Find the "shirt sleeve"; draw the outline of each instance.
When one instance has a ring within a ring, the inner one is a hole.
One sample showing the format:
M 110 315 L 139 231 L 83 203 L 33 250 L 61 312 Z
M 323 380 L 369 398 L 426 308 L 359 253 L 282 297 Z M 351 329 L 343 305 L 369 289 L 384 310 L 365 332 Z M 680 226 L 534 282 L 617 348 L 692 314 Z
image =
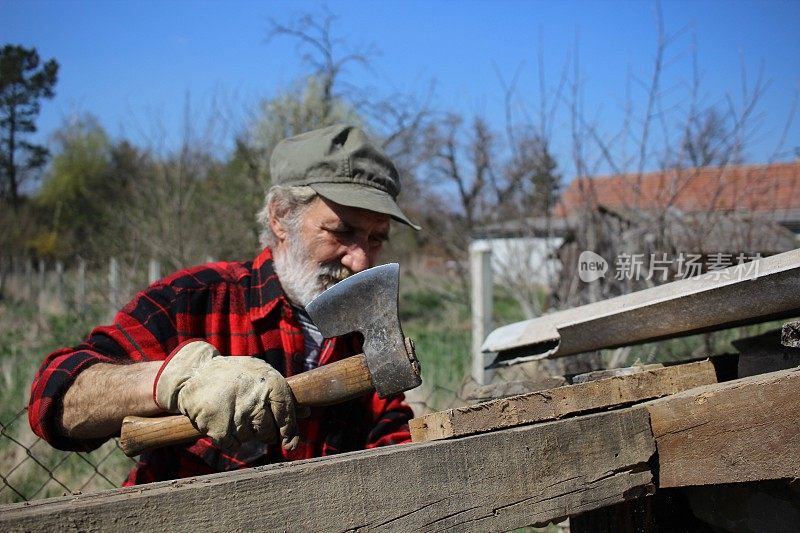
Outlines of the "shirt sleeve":
M 372 425 L 368 434 L 366 448 L 368 449 L 377 447 L 410 442 L 411 438 L 408 422 L 413 417 L 413 413 L 409 405 L 405 402 L 405 398 L 402 393 L 386 399 L 381 399 L 376 392 L 366 398 L 369 403 L 369 411 L 372 415 Z
M 170 304 L 175 298 L 172 288 L 166 285 L 154 285 L 139 294 L 116 315 L 113 324 L 95 328 L 81 344 L 75 347 L 60 349 L 47 356 L 34 377 L 29 404 L 28 416 L 30 425 L 34 433 L 58 449 L 72 451 L 88 451 L 98 448 L 106 439 L 94 439 L 78 440 L 63 436 L 57 428 L 64 394 L 81 372 L 97 363 L 128 364 L 142 361 L 163 360 L 176 342 L 176 330 Z M 97 401 L 103 401 L 114 391 L 99 391 Z

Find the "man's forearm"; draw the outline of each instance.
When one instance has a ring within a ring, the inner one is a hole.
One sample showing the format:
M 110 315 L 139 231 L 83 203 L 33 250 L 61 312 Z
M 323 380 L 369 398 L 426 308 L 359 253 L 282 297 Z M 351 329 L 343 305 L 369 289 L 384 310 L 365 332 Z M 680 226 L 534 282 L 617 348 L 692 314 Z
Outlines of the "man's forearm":
M 153 397 L 153 382 L 162 362 L 155 361 L 123 365 L 100 363 L 94 365 L 79 374 L 64 396 L 63 407 L 60 420 L 61 432 L 68 437 L 82 439 L 108 437 L 118 432 L 124 417 L 128 415 L 150 416 L 162 412 L 155 403 Z

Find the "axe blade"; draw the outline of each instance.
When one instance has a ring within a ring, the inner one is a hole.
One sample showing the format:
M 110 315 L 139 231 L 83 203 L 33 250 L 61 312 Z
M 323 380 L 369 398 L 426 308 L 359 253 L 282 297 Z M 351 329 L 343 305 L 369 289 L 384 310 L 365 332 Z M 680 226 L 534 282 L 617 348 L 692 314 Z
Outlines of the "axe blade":
M 363 348 L 366 361 L 375 389 L 382 398 L 416 387 L 421 383 L 418 361 L 407 349 L 399 317 L 398 303 L 399 291 L 399 263 L 390 263 L 361 271 L 334 285 L 319 295 L 306 306 L 306 311 L 326 339 L 357 331 L 364 336 Z

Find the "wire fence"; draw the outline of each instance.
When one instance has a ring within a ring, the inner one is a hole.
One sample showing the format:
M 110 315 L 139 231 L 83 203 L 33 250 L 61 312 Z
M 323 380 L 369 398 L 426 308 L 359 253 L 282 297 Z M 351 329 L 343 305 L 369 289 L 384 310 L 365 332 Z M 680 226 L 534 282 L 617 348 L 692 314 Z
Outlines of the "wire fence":
M 0 421 L 0 503 L 14 503 L 55 496 L 92 492 L 121 486 L 135 460 L 125 456 L 115 438 L 98 449 L 88 453 L 59 451 L 32 433 L 27 421 L 27 407 L 8 420 Z
M 119 487 L 135 464 L 134 460 L 124 455 L 115 438 L 96 450 L 88 453 L 58 451 L 35 435 L 29 427 L 26 407 L 28 389 L 38 366 L 46 353 L 75 341 L 87 333 L 89 328 L 108 316 L 114 306 L 149 281 L 132 265 L 117 266 L 112 259 L 106 268 L 85 269 L 85 265 L 49 268 L 40 263 L 20 262 L 15 269 L 12 263 L 0 264 L 0 278 L 6 299 L 0 302 L 0 504 L 14 503 L 49 497 L 92 492 Z M 423 385 L 405 394 L 416 416 L 470 404 L 469 371 L 470 335 L 469 324 L 462 322 L 423 324 L 405 331 L 416 341 L 417 351 L 423 366 Z M 159 273 L 151 262 L 147 278 L 152 278 Z M 511 375 L 502 375 L 501 380 L 514 380 Z
M 26 406 L 7 420 L 0 420 L 0 504 L 15 503 L 56 496 L 94 492 L 119 487 L 137 461 L 124 455 L 117 439 L 112 439 L 93 452 L 67 452 L 54 449 L 46 442 L 35 435 L 29 427 Z M 461 386 L 444 385 L 433 379 L 425 381 L 420 387 L 406 392 L 406 400 L 417 417 L 433 412 L 455 408 L 487 399 L 476 397 L 475 383 L 465 377 L 450 381 Z M 499 377 L 499 381 L 509 383 L 519 379 L 541 379 L 541 373 L 535 364 L 516 368 L 513 375 L 508 371 Z M 458 338 L 463 340 L 466 336 L 462 334 Z M 436 349 L 431 344 L 428 349 Z
M 154 259 L 126 262 L 114 257 L 91 265 L 79 258 L 69 262 L 37 260 L 26 258 L 0 256 L 0 290 L 6 298 L 33 303 L 39 313 L 43 315 L 68 312 L 79 313 L 100 309 L 110 317 L 141 288 L 146 286 L 160 278 L 163 271 L 162 263 Z M 206 262 L 214 260 L 209 257 Z
M 93 452 L 69 452 L 57 450 L 31 432 L 25 407 L 8 420 L 0 420 L 0 504 L 15 503 L 50 497 L 93 492 L 119 487 L 126 478 L 136 461 L 124 454 L 117 439 L 112 439 Z M 430 386 L 410 393 L 408 398 L 416 416 L 443 409 L 456 407 L 467 403 L 459 399 L 456 392 L 440 386 Z

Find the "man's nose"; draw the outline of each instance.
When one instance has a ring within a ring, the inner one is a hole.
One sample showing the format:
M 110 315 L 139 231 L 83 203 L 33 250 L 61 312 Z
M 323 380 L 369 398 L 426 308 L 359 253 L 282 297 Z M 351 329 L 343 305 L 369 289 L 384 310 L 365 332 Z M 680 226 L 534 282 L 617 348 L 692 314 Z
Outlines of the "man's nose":
M 369 261 L 369 254 L 366 246 L 359 243 L 349 246 L 347 252 L 342 258 L 341 263 L 353 272 L 359 272 L 366 269 L 370 266 Z

